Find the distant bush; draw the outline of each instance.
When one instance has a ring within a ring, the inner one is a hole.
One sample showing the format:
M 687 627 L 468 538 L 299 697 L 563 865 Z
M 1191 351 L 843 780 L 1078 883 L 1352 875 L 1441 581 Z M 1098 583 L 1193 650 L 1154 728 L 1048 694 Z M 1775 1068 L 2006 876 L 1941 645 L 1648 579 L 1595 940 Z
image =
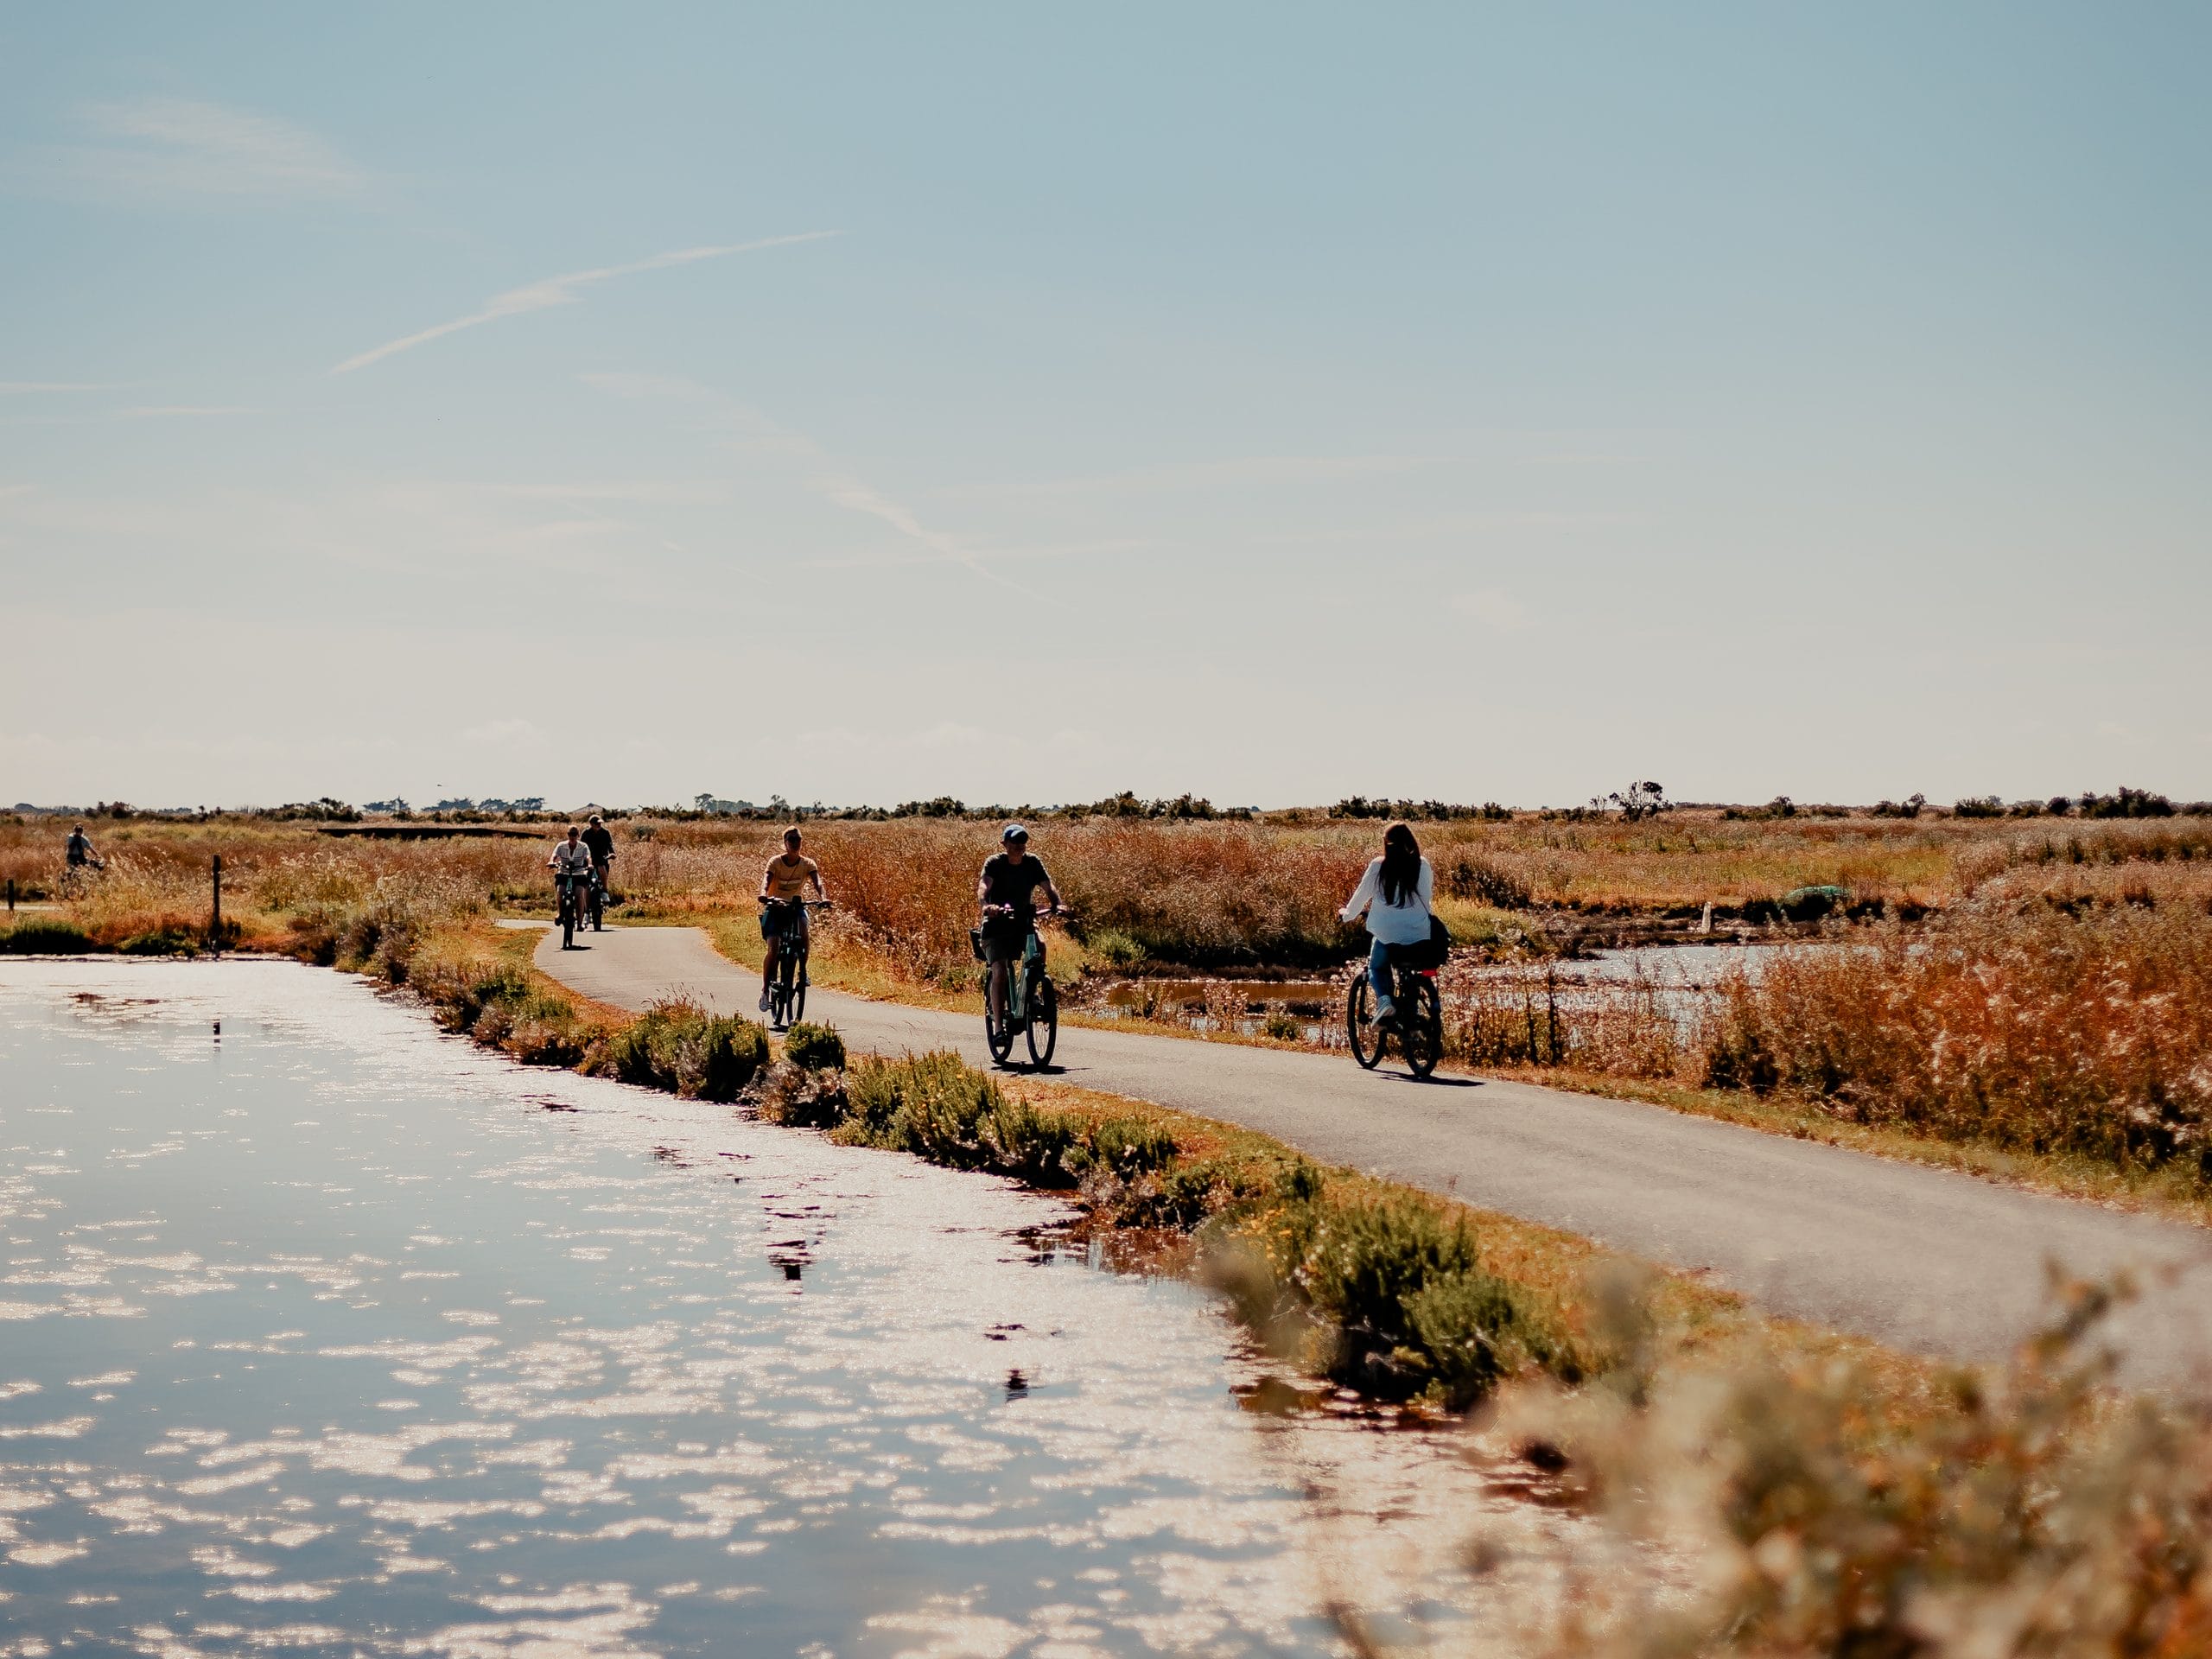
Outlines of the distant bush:
M 2086 791 L 2079 798 L 2078 810 L 2082 817 L 2092 818 L 2143 818 L 2175 817 L 2176 808 L 2169 798 L 2145 791 L 2122 787 L 2111 796 L 2100 796 Z
M 846 1065 L 847 1052 L 842 1036 L 835 1028 L 825 1024 L 801 1021 L 791 1024 L 784 1039 L 784 1058 L 806 1070 L 841 1069 Z
M 1531 891 L 1526 881 L 1495 861 L 1476 855 L 1462 853 L 1442 873 L 1446 892 L 1451 897 L 1475 901 L 1497 909 L 1512 910 L 1526 909 L 1531 902 Z
M 80 928 L 72 922 L 43 918 L 35 918 L 18 922 L 13 928 L 0 933 L 0 953 L 20 955 L 67 955 L 93 952 L 101 948 Z
M 604 1068 L 623 1082 L 669 1090 L 683 1096 L 720 1102 L 733 1102 L 770 1058 L 767 1033 L 759 1023 L 734 1017 L 717 1017 L 690 1002 L 671 1000 L 657 1005 L 607 1041 Z
M 1993 794 L 1985 797 L 1963 798 L 1956 802 L 1953 809 L 1954 817 L 1963 819 L 1995 819 L 2006 816 L 2007 809 L 2005 804 L 1998 796 Z
M 122 954 L 135 956 L 167 956 L 195 957 L 203 950 L 204 936 L 201 929 L 173 921 L 132 935 L 124 939 L 118 948 Z

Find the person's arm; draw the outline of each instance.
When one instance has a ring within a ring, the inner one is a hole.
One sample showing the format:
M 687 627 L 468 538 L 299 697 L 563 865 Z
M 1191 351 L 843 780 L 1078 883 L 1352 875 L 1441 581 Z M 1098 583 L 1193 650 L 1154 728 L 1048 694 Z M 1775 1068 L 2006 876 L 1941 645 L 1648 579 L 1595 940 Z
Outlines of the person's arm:
M 1363 873 L 1353 893 L 1339 913 L 1339 920 L 1348 924 L 1354 921 L 1371 903 L 1374 899 L 1380 860 L 1370 862 Z
M 760 893 L 760 896 L 764 899 L 770 897 L 773 874 L 773 861 L 764 865 Z
M 1433 873 L 1430 861 L 1424 857 L 1420 863 L 1417 884 L 1417 892 L 1424 910 L 1433 914 Z
M 818 862 L 808 873 L 819 902 L 827 903 L 826 893 L 820 874 Z

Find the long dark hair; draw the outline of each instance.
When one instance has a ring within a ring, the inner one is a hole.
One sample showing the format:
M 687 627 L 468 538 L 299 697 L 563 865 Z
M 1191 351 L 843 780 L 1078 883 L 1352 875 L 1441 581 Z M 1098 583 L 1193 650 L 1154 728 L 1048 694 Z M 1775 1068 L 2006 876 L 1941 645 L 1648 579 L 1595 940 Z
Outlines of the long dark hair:
M 1381 893 L 1386 905 L 1398 906 L 1407 904 L 1417 894 L 1422 858 L 1416 838 L 1408 824 L 1400 821 L 1390 825 L 1384 835 L 1380 874 Z

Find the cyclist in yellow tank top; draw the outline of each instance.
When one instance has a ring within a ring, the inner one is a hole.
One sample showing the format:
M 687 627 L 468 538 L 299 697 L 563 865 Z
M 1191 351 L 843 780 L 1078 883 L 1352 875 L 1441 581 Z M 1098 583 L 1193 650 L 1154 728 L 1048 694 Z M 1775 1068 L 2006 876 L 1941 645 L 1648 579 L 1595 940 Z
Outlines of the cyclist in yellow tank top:
M 783 854 L 767 861 L 763 878 L 760 897 L 770 901 L 762 907 L 760 925 L 766 948 L 760 1009 L 765 1013 L 770 1007 L 770 988 L 775 980 L 783 940 L 803 941 L 808 933 L 807 913 L 803 901 L 805 887 L 810 881 L 817 899 L 827 901 L 817 862 L 801 853 L 802 833 L 794 826 L 783 832 Z

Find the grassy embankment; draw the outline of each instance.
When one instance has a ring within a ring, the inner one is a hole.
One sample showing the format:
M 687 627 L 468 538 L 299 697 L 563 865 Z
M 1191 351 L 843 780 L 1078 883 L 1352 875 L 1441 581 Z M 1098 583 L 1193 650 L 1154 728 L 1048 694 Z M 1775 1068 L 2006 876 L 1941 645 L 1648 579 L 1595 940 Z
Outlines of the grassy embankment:
M 943 1058 L 896 1065 L 772 1064 L 758 1027 L 671 1007 L 639 1020 L 583 1005 L 528 966 L 535 938 L 489 925 L 491 906 L 533 890 L 535 849 L 341 847 L 270 839 L 224 844 L 243 939 L 363 969 L 424 995 L 444 1024 L 524 1059 L 583 1067 L 709 1097 L 749 1093 L 769 1115 L 826 1124 L 832 1135 L 1034 1181 L 1216 1277 L 1259 1335 L 1288 1359 L 1372 1393 L 1462 1403 L 1503 1384 L 1488 1439 L 1555 1477 L 1560 1499 L 1603 1510 L 1624 1539 L 1655 1538 L 1694 1571 L 1654 1583 L 1643 1554 L 1625 1553 L 1570 1599 L 1567 1619 L 1530 1640 L 1572 1653 L 2185 1655 L 2212 1641 L 2212 1438 L 2201 1417 L 2113 1395 L 2065 1329 L 2000 1378 L 1945 1372 L 1840 1338 L 1764 1320 L 1694 1281 L 1662 1276 L 1631 1295 L 1588 1243 L 1318 1167 L 1257 1135 L 1050 1084 L 998 1084 Z M 1738 1059 L 1787 1069 L 1836 1052 L 1803 1011 L 1842 1007 L 1868 983 L 1916 1008 L 1928 995 L 1965 997 L 1945 1018 L 1993 1006 L 1971 987 L 2042 985 L 2046 1000 L 2105 984 L 2103 1029 L 2124 1048 L 2144 1027 L 2131 970 L 2175 973 L 2192 961 L 2193 925 L 2168 897 L 2121 905 L 2175 931 L 2136 932 L 2089 893 L 2088 903 L 2015 906 L 2031 930 L 2062 914 L 2090 931 L 2018 934 L 1961 907 L 1968 936 L 1935 953 L 1878 950 L 1868 970 L 1808 976 L 1738 1014 Z M 112 881 L 67 918 L 103 943 L 143 938 L 164 915 L 188 919 L 202 843 L 127 849 Z M 1910 1046 L 1851 1060 L 1845 1079 L 1883 1075 L 1939 1128 L 1962 1096 L 1936 1091 Z M 2102 1155 L 2185 1161 L 2171 1133 L 2130 1118 L 2118 1141 L 2088 1140 Z M 2065 1012 L 2045 1002 L 1980 1039 L 2001 1059 L 2014 1027 L 2042 1030 Z M 2014 963 L 2003 953 L 2087 942 L 2056 969 Z M 1849 1032 L 1887 1033 L 1910 1022 L 1878 1007 L 1847 1022 Z M 675 913 L 709 913 L 697 893 L 663 893 Z
M 1452 822 L 1422 828 L 1461 950 L 1442 978 L 1448 1052 L 1459 1065 L 1613 1093 L 2088 1197 L 2203 1217 L 2212 1208 L 2212 824 L 2202 820 L 1803 818 L 1751 821 L 1687 812 L 1641 822 Z M 1217 976 L 1207 999 L 1216 1040 L 1246 1007 L 1236 971 L 1339 966 L 1357 943 L 1333 918 L 1376 835 L 1372 823 L 1184 823 L 1106 819 L 1040 829 L 1037 847 L 1079 914 L 1077 937 L 1056 940 L 1054 963 L 1076 1020 L 1109 977 L 1172 967 Z M 296 950 L 332 916 L 467 901 L 486 911 L 544 912 L 543 843 L 531 838 L 407 843 L 324 840 L 304 825 L 229 822 L 102 825 L 110 871 L 40 925 L 69 923 L 110 948 L 188 946 L 205 911 L 207 858 L 225 855 L 227 913 L 245 944 Z M 965 934 L 987 825 L 912 819 L 809 827 L 840 906 L 817 933 L 815 978 L 865 993 L 973 1009 L 975 975 Z M 760 962 L 753 895 L 774 825 L 709 821 L 625 824 L 615 874 L 624 920 L 701 923 L 737 961 Z M 1573 935 L 1715 919 L 1716 931 L 1769 925 L 1789 892 L 1840 887 L 1844 916 L 1797 929 L 1806 950 L 1694 995 L 1656 981 L 1562 991 L 1549 954 Z M 0 823 L 0 872 L 29 890 L 53 876 L 53 830 Z

